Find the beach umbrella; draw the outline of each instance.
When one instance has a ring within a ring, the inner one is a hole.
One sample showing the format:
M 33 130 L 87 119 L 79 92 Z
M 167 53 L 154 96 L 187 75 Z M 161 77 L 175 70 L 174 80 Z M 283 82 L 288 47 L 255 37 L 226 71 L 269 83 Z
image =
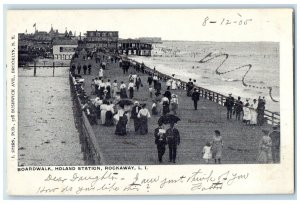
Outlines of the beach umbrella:
M 131 100 L 127 99 L 123 99 L 121 100 L 117 103 L 117 104 L 121 106 L 128 105 L 132 105 L 135 103 Z
M 181 120 L 179 117 L 172 114 L 166 114 L 168 115 L 164 115 L 159 118 L 158 123 L 168 124 L 172 123 L 176 123 Z

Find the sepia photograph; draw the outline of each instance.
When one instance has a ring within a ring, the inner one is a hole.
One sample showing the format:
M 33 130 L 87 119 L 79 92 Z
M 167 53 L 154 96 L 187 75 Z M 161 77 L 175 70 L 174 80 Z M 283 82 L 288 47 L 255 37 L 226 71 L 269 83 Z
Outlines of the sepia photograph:
M 294 71 L 293 64 L 293 9 L 100 9 L 90 10 L 12 10 L 8 12 L 8 56 L 10 67 L 7 78 L 10 84 L 7 100 L 9 109 L 8 148 L 11 188 L 18 178 L 12 178 L 16 174 L 23 177 L 21 182 L 29 181 L 24 176 L 38 174 L 36 183 L 28 191 L 28 195 L 89 194 L 148 194 L 247 193 L 261 193 L 292 192 L 293 167 L 294 163 L 293 108 Z M 245 186 L 238 190 L 242 182 L 248 182 L 253 186 L 262 179 L 268 180 L 258 188 L 246 191 Z M 88 182 L 87 187 L 80 185 L 76 191 L 68 188 L 67 182 Z M 284 186 L 273 189 L 283 178 L 288 180 Z M 110 183 L 97 189 L 103 179 Z M 268 169 L 274 172 L 272 179 L 268 179 Z M 281 176 L 277 176 L 283 168 L 288 170 Z M 24 192 L 16 189 L 10 191 L 18 194 Z M 118 182 L 126 186 L 117 188 Z M 185 189 L 179 185 L 192 185 Z M 59 185 L 60 181 L 64 186 L 62 190 Z M 265 189 L 264 185 L 274 187 Z

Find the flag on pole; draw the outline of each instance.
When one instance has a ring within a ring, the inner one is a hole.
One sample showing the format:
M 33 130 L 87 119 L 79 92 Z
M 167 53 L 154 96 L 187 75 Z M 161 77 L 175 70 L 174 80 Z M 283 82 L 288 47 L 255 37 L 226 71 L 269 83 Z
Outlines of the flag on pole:
M 36 27 L 36 23 L 34 23 L 33 27 Z

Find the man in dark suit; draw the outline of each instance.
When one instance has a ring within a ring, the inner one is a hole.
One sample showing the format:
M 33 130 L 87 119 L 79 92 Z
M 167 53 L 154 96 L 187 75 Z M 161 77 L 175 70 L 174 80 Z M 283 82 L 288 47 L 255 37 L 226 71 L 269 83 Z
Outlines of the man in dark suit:
M 200 98 L 200 94 L 198 89 L 194 88 L 194 92 L 192 94 L 192 99 L 194 103 L 194 109 L 197 110 L 197 104 Z
M 174 123 L 170 123 L 170 127 L 166 132 L 167 141 L 169 149 L 169 162 L 177 163 L 176 162 L 177 147 L 180 143 L 180 135 L 178 129 L 177 130 L 174 126 Z
M 163 129 L 163 125 L 162 123 L 158 123 L 158 129 L 157 127 L 154 131 L 155 141 L 156 146 L 157 144 L 158 158 L 158 159 L 160 163 L 162 162 L 162 158 L 165 152 L 165 147 L 167 143 L 166 138 L 165 130 Z
M 194 85 L 191 78 L 190 78 L 188 83 L 186 85 L 187 96 L 190 97 L 192 96 L 192 90 L 194 86 Z
M 227 110 L 227 119 L 231 119 L 232 118 L 232 114 L 234 103 L 234 97 L 233 99 L 231 92 L 228 97 L 227 97 L 224 105 L 226 106 Z

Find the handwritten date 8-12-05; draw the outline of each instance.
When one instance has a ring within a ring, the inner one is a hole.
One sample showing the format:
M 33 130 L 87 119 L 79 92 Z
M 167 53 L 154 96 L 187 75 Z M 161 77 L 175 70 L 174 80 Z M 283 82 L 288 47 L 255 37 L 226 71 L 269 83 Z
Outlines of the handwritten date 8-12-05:
M 234 25 L 245 26 L 252 22 L 252 18 L 243 18 L 241 14 L 237 13 L 237 16 L 239 17 L 233 18 L 224 18 L 224 17 L 220 19 L 216 20 L 212 18 L 208 17 L 208 16 L 203 19 L 202 26 L 206 26 L 210 24 L 215 24 L 223 26 L 223 25 L 227 26 L 228 25 Z

